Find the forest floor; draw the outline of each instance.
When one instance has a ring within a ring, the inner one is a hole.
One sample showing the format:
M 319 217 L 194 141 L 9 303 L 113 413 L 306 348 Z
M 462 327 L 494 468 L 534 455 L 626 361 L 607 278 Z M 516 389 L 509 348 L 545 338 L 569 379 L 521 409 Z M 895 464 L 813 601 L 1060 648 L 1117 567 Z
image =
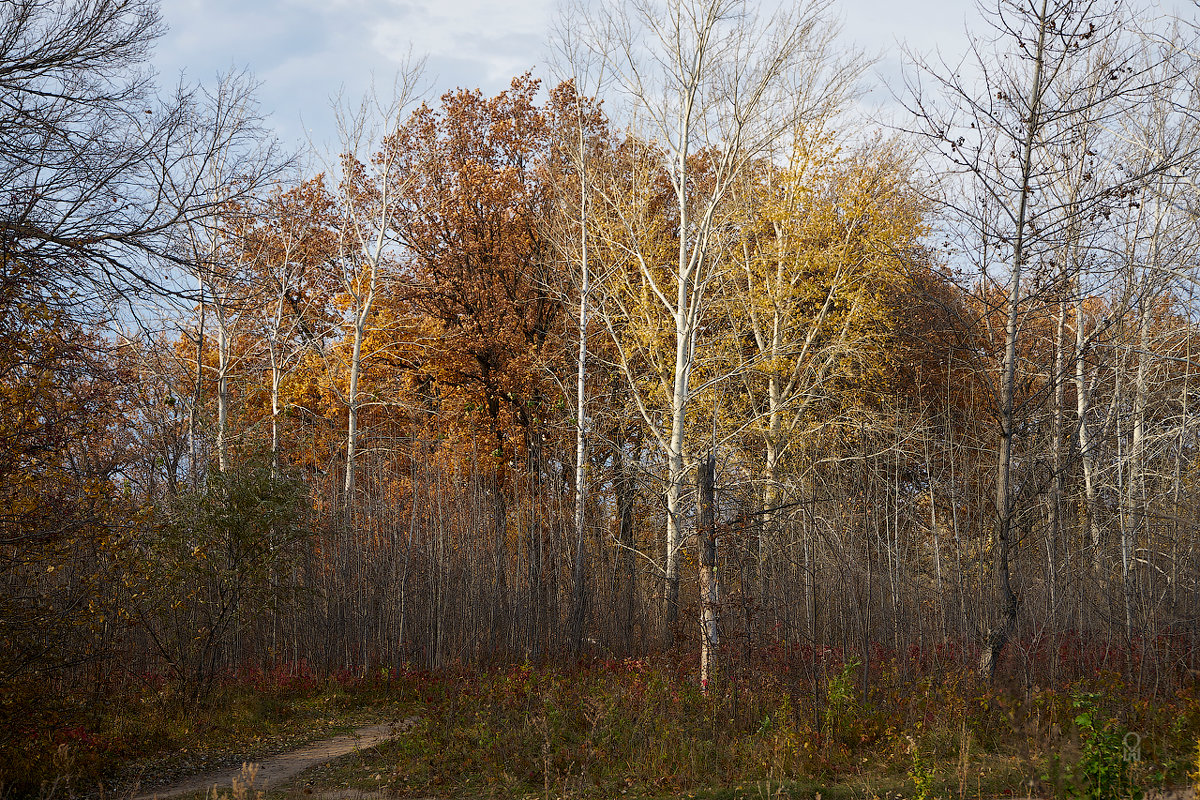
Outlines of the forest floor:
M 367 751 L 414 730 L 420 721 L 416 716 L 401 721 L 364 726 L 344 735 L 330 738 L 235 769 L 224 769 L 193 777 L 156 791 L 135 796 L 131 800 L 164 800 L 191 797 L 218 800 L 263 800 L 388 800 L 402 796 L 394 788 L 380 785 L 382 767 L 378 755 Z M 901 787 L 874 775 L 874 779 L 829 783 L 805 781 L 774 782 L 762 781 L 735 786 L 664 795 L 689 800 L 778 800 L 799 798 L 821 800 L 899 800 L 908 795 Z M 1145 800 L 1196 800 L 1197 794 L 1191 789 L 1146 792 Z M 988 800 L 1003 800 L 1017 796 L 1010 792 L 988 796 Z M 638 792 L 621 794 L 621 800 L 646 797 Z M 529 800 L 540 800 L 540 795 L 532 794 Z M 556 790 L 547 796 L 560 796 Z
M 1162 797 L 1183 800 L 1193 795 L 1161 790 L 1200 780 L 1200 685 L 1189 684 L 1152 695 L 1108 672 L 1035 692 L 978 683 L 967 670 L 905 674 L 889 663 L 874 670 L 869 694 L 853 682 L 861 672 L 853 663 L 821 680 L 798 678 L 783 666 L 763 676 L 730 677 L 720 691 L 703 692 L 686 663 L 625 661 L 569 667 L 520 665 L 438 672 L 411 671 L 322 679 L 267 676 L 224 686 L 201 703 L 183 704 L 166 687 L 113 696 L 103 703 L 71 704 L 63 697 L 56 708 L 59 718 L 0 732 L 0 800 L 87 798 L 251 800 L 442 798 L 617 800 L 853 800 L 1028 798 Z M 258 766 L 251 786 L 240 772 L 244 761 Z
M 203 794 L 207 796 L 214 791 L 232 791 L 235 781 L 255 790 L 268 790 L 287 783 L 306 770 L 352 753 L 363 751 L 412 728 L 418 720 L 413 716 L 402 721 L 376 724 L 358 728 L 350 733 L 318 741 L 299 749 L 268 757 L 259 762 L 244 762 L 244 766 L 214 771 L 192 777 L 172 785 L 135 796 L 133 800 L 164 800 L 188 795 Z

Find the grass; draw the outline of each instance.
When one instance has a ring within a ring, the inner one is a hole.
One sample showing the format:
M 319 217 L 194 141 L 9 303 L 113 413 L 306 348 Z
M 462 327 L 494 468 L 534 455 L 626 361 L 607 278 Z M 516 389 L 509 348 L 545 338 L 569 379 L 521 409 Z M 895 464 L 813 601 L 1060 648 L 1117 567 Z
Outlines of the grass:
M 621 798 L 625 800 L 657 800 L 661 798 L 696 800 L 752 800 L 772 798 L 821 798 L 825 800 L 867 800 L 916 797 L 914 783 L 905 776 L 878 764 L 866 765 L 854 773 L 775 780 L 761 778 L 727 783 L 699 781 L 675 786 L 672 781 L 609 780 L 597 783 L 580 781 L 576 776 L 562 775 L 550 785 L 549 798 Z M 352 755 L 333 763 L 306 771 L 291 787 L 267 793 L 270 800 L 298 800 L 313 794 L 326 794 L 349 790 L 380 793 L 384 796 L 502 798 L 542 800 L 547 794 L 533 782 L 481 780 L 475 775 L 461 775 L 421 788 L 396 782 L 397 769 L 406 759 L 392 747 L 384 746 L 372 751 Z M 1014 758 L 986 757 L 974 768 L 978 781 L 971 784 L 969 797 L 1024 796 L 1024 770 Z M 958 796 L 951 780 L 939 782 L 934 797 L 949 798 Z
M 317 792 L 350 789 L 413 797 L 568 798 L 752 798 L 756 797 L 889 798 L 1049 797 L 1115 799 L 1114 786 L 1092 787 L 1082 765 L 1104 756 L 1078 722 L 1080 698 L 1088 698 L 1092 728 L 1100 724 L 1113 742 L 1128 730 L 1144 730 L 1145 761 L 1123 766 L 1111 752 L 1107 770 L 1125 770 L 1128 786 L 1154 788 L 1186 782 L 1194 757 L 1200 707 L 1190 690 L 1152 702 L 1121 694 L 1125 688 L 1112 676 L 1017 696 L 975 684 L 968 674 L 951 674 L 905 682 L 880 674 L 867 702 L 855 691 L 844 692 L 833 715 L 813 702 L 814 693 L 783 681 L 729 682 L 706 695 L 697 689 L 689 674 L 664 663 L 618 662 L 567 670 L 520 665 L 504 671 L 413 675 L 393 692 L 399 704 L 422 721 L 415 730 L 377 748 L 313 771 L 302 782 Z
M 254 674 L 227 679 L 200 703 L 185 702 L 169 685 L 150 680 L 150 688 L 109 691 L 101 701 L 64 692 L 41 695 L 37 724 L 0 726 L 0 798 L 41 797 L 54 790 L 55 796 L 124 794 L 137 784 L 143 789 L 165 786 L 183 778 L 279 753 L 380 720 L 393 710 L 384 682 L 340 677 L 324 679 L 282 672 L 268 675 Z
M 23 762 L 37 764 L 43 776 L 68 773 L 79 792 L 103 782 L 110 793 L 139 772 L 157 783 L 297 747 L 305 742 L 377 720 L 416 717 L 416 727 L 376 747 L 310 770 L 288 788 L 267 797 L 293 798 L 348 788 L 403 797 L 540 798 L 638 798 L 884 800 L 901 797 L 922 800 L 1007 796 L 1097 800 L 1136 795 L 1134 790 L 1186 784 L 1197 763 L 1200 697 L 1195 686 L 1143 698 L 1117 675 L 1103 672 L 1051 688 L 1019 689 L 981 685 L 967 669 L 903 670 L 891 661 L 871 665 L 871 687 L 863 696 L 860 668 L 831 666 L 820 681 L 788 668 L 729 675 L 706 694 L 697 687 L 689 665 L 665 659 L 596 662 L 569 667 L 524 664 L 495 669 L 419 670 L 288 683 L 277 679 L 230 681 L 199 707 L 181 705 L 161 690 L 128 695 L 93 714 L 88 728 L 61 727 Z M 1123 761 L 1120 744 L 1127 732 L 1140 733 L 1142 762 Z M 7 796 L 46 794 L 42 784 L 16 785 L 9 779 Z M 12 750 L 2 755 L 10 765 L 22 754 Z

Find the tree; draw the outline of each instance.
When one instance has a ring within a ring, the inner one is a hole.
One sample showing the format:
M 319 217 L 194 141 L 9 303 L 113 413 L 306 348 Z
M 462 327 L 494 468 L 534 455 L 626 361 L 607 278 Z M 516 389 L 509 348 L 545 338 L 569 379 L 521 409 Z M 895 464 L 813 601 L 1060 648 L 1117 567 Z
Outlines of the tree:
M 160 99 L 146 64 L 152 44 L 163 29 L 155 0 L 72 0 L 62 3 L 16 0 L 0 7 L 0 103 L 5 121 L 0 127 L 0 178 L 8 189 L 0 205 L 0 256 L 2 280 L 51 290 L 50 299 L 67 313 L 92 318 L 109 315 L 115 305 L 148 295 L 181 297 L 190 293 L 176 285 L 175 265 L 195 272 L 178 239 L 182 227 L 198 231 L 211 221 L 224 204 L 251 192 L 287 162 L 264 134 L 253 104 L 253 84 L 244 75 L 222 80 L 216 92 L 180 87 L 171 98 Z
M 345 321 L 351 331 L 350 354 L 346 363 L 346 390 L 335 389 L 347 407 L 346 451 L 342 490 L 347 509 L 352 504 L 355 485 L 355 467 L 359 441 L 359 416 L 363 400 L 358 389 L 364 363 L 371 354 L 364 351 L 373 318 L 376 299 L 382 284 L 394 277 L 397 242 L 392 228 L 394 207 L 409 178 L 399 168 L 397 151 L 384 147 L 363 163 L 364 151 L 399 125 L 401 116 L 417 95 L 424 61 L 408 59 L 396 75 L 391 98 L 382 103 L 376 98 L 364 99 L 357 110 L 338 109 L 342 153 L 338 200 L 343 223 L 339 226 L 334 267 L 343 295 Z
M 554 215 L 549 172 L 552 143 L 549 114 L 534 101 L 540 83 L 525 74 L 493 98 L 476 91 L 458 90 L 444 94 L 437 109 L 422 105 L 384 144 L 408 184 L 394 189 L 397 200 L 388 219 L 408 255 L 405 289 L 399 299 L 401 307 L 421 321 L 422 339 L 409 358 L 421 406 L 433 412 L 440 429 L 450 434 L 439 447 L 453 447 L 452 458 L 473 461 L 475 470 L 490 482 L 496 585 L 502 613 L 507 610 L 510 577 L 509 504 L 522 466 L 533 485 L 540 487 L 548 465 L 545 449 L 550 401 L 544 356 L 557 348 L 561 310 L 560 276 L 552 271 L 553 249 L 543 223 Z M 545 608 L 547 572 L 539 563 L 545 527 L 535 524 L 527 528 L 531 590 L 537 599 L 527 621 L 532 631 L 550 616 Z M 494 616 L 491 634 L 500 634 Z
M 557 325 L 561 301 L 551 290 L 551 244 L 540 222 L 552 216 L 551 195 L 546 170 L 550 155 L 550 131 L 546 112 L 533 102 L 539 82 L 526 75 L 515 78 L 510 88 L 489 99 L 477 91 L 458 90 L 442 96 L 441 109 L 422 107 L 384 144 L 397 162 L 397 174 L 406 178 L 408 186 L 394 188 L 397 199 L 389 219 L 410 258 L 406 299 L 412 308 L 435 327 L 429 335 L 442 343 L 420 354 L 421 371 L 438 389 L 438 406 L 447 420 L 455 420 L 469 436 L 477 432 L 487 437 L 488 462 L 503 471 L 509 462 L 530 457 L 536 462 L 546 401 L 539 360 Z
M 154 649 L 189 695 L 187 699 L 196 700 L 208 691 L 222 664 L 229 641 L 248 620 L 277 608 L 301 588 L 287 579 L 309 533 L 306 487 L 295 479 L 275 474 L 270 464 L 248 460 L 212 475 L 202 489 L 186 491 L 161 503 L 142 546 L 129 552 L 121 582 L 129 588 L 128 611 L 143 627 Z
M 953 172 L 945 199 L 969 240 L 965 250 L 980 269 L 984 285 L 1003 282 L 1005 290 L 984 295 L 1000 298 L 1003 325 L 993 392 L 993 409 L 999 431 L 994 474 L 994 516 L 993 577 L 996 582 L 998 619 L 987 635 L 979 670 L 990 677 L 1016 624 L 1019 599 L 1010 574 L 1010 564 L 1026 502 L 1018 502 L 1013 486 L 1035 486 L 1032 473 L 1015 477 L 1014 470 L 1031 462 L 1014 458 L 1016 439 L 1032 396 L 1020 394 L 1022 339 L 1031 315 L 1040 314 L 1050 285 L 1045 266 L 1064 255 L 1069 242 L 1078 241 L 1080 227 L 1097 218 L 1112 198 L 1169 165 L 1161 158 L 1127 173 L 1111 161 L 1091 170 L 1079 170 L 1078 127 L 1114 125 L 1157 79 L 1122 41 L 1127 32 L 1124 7 L 1076 0 L 1001 0 L 989 14 L 997 34 L 995 51 L 977 43 L 971 55 L 980 79 L 973 87 L 962 78 L 963 70 L 925 68 L 946 104 L 936 108 L 917 90 L 912 105 L 923 127 L 919 130 Z M 1059 191 L 1074 172 L 1080 177 L 1068 201 Z
M 550 234 L 571 275 L 577 299 L 574 326 L 577 337 L 574 396 L 575 446 L 574 498 L 574 546 L 568 626 L 572 652 L 578 653 L 582 644 L 586 611 L 586 535 L 589 447 L 588 369 L 589 365 L 589 328 L 592 323 L 592 270 L 589 209 L 593 163 L 609 154 L 612 144 L 605 117 L 596 101 L 583 95 L 577 82 L 586 79 L 587 72 L 574 31 L 568 26 L 558 33 L 570 77 L 553 90 L 549 111 L 552 134 L 556 139 L 548 166 L 549 180 L 554 184 L 559 206 Z M 601 84 L 603 75 L 600 70 L 595 81 Z
M 268 196 L 237 210 L 235 241 L 239 247 L 238 259 L 244 261 L 252 282 L 257 288 L 251 300 L 259 334 L 265 342 L 269 374 L 270 449 L 272 468 L 279 474 L 282 444 L 282 417 L 288 411 L 282 383 L 314 348 L 324 347 L 314 339 L 326 325 L 328 293 L 322 280 L 326 266 L 332 258 L 337 224 L 333 199 L 325 188 L 322 175 L 291 187 L 276 187 Z
M 16 304 L 0 302 L 0 459 L 0 687 L 17 678 L 37 678 L 96 655 L 91 634 L 101 615 L 96 603 L 97 557 L 113 546 L 122 520 L 131 510 L 117 489 L 130 462 L 129 436 L 132 381 L 122 365 L 119 352 L 105 342 L 101 331 L 84 327 L 48 302 L 26 297 Z
M 4 651 L 18 653 L 19 669 L 38 676 L 95 656 L 91 643 L 59 634 L 104 600 L 95 568 L 119 529 L 136 513 L 122 488 L 136 415 L 131 398 L 137 380 L 108 329 L 119 303 L 188 294 L 175 283 L 182 261 L 176 240 L 182 224 L 202 220 L 256 182 L 240 156 L 263 140 L 257 120 L 246 106 L 233 113 L 217 96 L 182 87 L 160 98 L 145 62 L 163 26 L 154 0 L 14 0 L 0 4 L 0 176 L 5 188 L 0 206 L 0 359 L 0 418 L 5 420 L 0 490 L 6 497 L 0 578 L 6 597 L 55 599 L 30 617 L 27 608 L 6 608 L 4 618 L 36 624 L 6 628 Z M 218 163 L 247 182 L 227 185 L 214 197 L 199 181 Z
M 1176 294 L 1188 291 L 1196 279 L 1194 267 L 1200 244 L 1186 199 L 1194 192 L 1194 174 L 1200 147 L 1200 129 L 1192 112 L 1197 92 L 1190 70 L 1180 68 L 1178 42 L 1167 42 L 1165 48 L 1149 47 L 1147 72 L 1155 78 L 1145 100 L 1125 118 L 1122 133 L 1124 161 L 1130 171 L 1147 177 L 1131 188 L 1125 203 L 1113 215 L 1116 232 L 1114 264 L 1121 315 L 1112 333 L 1121 340 L 1120 371 L 1133 376 L 1117 375 L 1117 394 L 1128 398 L 1129 420 L 1117 419 L 1117 439 L 1128 439 L 1119 449 L 1115 492 L 1120 498 L 1118 519 L 1121 586 L 1126 637 L 1132 640 L 1138 630 L 1136 576 L 1139 551 L 1147 552 L 1153 527 L 1150 510 L 1154 503 L 1154 473 L 1171 468 L 1148 469 L 1157 449 L 1176 440 L 1177 428 L 1160 417 L 1162 403 L 1155 401 L 1156 390 L 1174 370 L 1163 352 L 1163 341 L 1177 337 L 1179 330 L 1172 320 Z
M 197 282 L 198 316 L 194 344 L 196 355 L 196 385 L 191 404 L 190 435 L 192 442 L 192 469 L 196 471 L 196 427 L 203 386 L 206 327 L 210 313 L 215 330 L 216 438 L 217 468 L 224 473 L 229 467 L 229 447 L 230 381 L 238 360 L 246 355 L 235 353 L 236 343 L 258 287 L 252 286 L 235 229 L 239 212 L 239 198 L 250 198 L 263 190 L 288 167 L 286 160 L 279 159 L 274 142 L 264 138 L 250 138 L 214 144 L 213 156 L 194 166 L 199 170 L 171 181 L 181 195 L 198 191 L 210 204 L 209 213 L 179 222 L 182 240 L 176 254 L 190 268 Z M 215 91 L 208 93 L 212 114 L 232 127 L 248 129 L 259 122 L 253 96 L 254 85 L 245 74 L 222 76 Z
M 170 292 L 173 287 L 148 268 L 147 261 L 177 262 L 171 242 L 179 222 L 205 218 L 218 204 L 241 191 L 235 187 L 219 199 L 205 193 L 198 179 L 233 144 L 260 138 L 257 118 L 225 113 L 200 91 L 179 89 L 171 98 L 160 100 L 145 64 L 153 43 L 163 30 L 156 0 L 69 0 L 63 3 L 17 0 L 0 6 L 0 104 L 6 121 L 0 128 L 0 178 L 8 189 L 0 206 L 0 237 L 7 280 L 41 276 L 63 291 L 109 300 L 123 292 Z
M 643 209 L 620 202 L 611 205 L 629 232 L 627 253 L 654 299 L 657 314 L 672 329 L 674 341 L 661 367 L 670 386 L 661 416 L 650 404 L 624 349 L 620 357 L 644 423 L 667 460 L 663 633 L 667 642 L 678 617 L 679 567 L 684 525 L 684 492 L 698 448 L 687 436 L 694 393 L 691 380 L 715 276 L 721 269 L 719 253 L 729 192 L 752 163 L 770 153 L 782 136 L 797 128 L 797 120 L 824 113 L 830 98 L 841 100 L 843 86 L 856 75 L 856 61 L 841 62 L 830 54 L 832 29 L 823 16 L 828 4 L 816 2 L 769 14 L 742 0 L 686 0 L 663 3 L 633 0 L 606 11 L 590 38 L 596 57 L 602 60 L 629 106 L 629 117 L 641 135 L 661 150 L 661 167 L 671 191 L 670 225 L 677 232 L 673 256 L 668 263 L 657 250 L 658 243 L 642 235 L 645 221 L 624 215 L 622 208 L 638 213 Z M 716 647 L 707 624 L 702 634 L 705 650 Z M 715 605 L 716 580 L 703 581 L 715 591 L 701 603 Z
M 739 189 L 738 203 L 746 210 L 725 259 L 734 267 L 723 280 L 721 304 L 731 333 L 727 362 L 716 371 L 735 374 L 738 388 L 729 401 L 735 413 L 727 435 L 741 444 L 747 470 L 762 486 L 757 558 L 758 602 L 765 604 L 770 591 L 771 559 L 787 483 L 785 473 L 800 475 L 817 456 L 815 449 L 805 452 L 812 428 L 834 424 L 853 407 L 862 406 L 902 354 L 894 298 L 915 295 L 908 279 L 929 269 L 921 238 L 928 227 L 924 219 L 928 206 L 914 186 L 909 156 L 894 143 L 870 143 L 842 156 L 826 131 L 798 131 L 787 165 L 761 164 Z

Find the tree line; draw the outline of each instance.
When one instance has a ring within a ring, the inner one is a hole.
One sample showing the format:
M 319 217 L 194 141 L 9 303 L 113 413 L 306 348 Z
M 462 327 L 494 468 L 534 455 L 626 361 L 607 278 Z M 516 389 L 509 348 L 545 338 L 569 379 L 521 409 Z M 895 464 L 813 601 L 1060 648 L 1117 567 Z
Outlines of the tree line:
M 198 694 L 228 670 L 283 663 L 328 670 L 644 653 L 664 648 L 699 654 L 699 680 L 755 666 L 781 647 L 808 665 L 929 654 L 1032 683 L 1107 665 L 1160 688 L 1194 675 L 1199 617 L 1196 513 L 1195 313 L 1197 106 L 1196 32 L 1178 20 L 1138 17 L 1121 2 L 1000 0 L 962 63 L 915 63 L 895 125 L 866 126 L 857 100 L 870 64 L 840 42 L 828 1 L 766 11 L 746 0 L 639 0 L 562 18 L 553 79 L 518 76 L 497 96 L 462 88 L 422 102 L 419 62 L 400 73 L 394 96 L 339 111 L 343 154 L 320 172 L 281 152 L 256 113 L 247 77 L 163 96 L 144 71 L 161 23 L 155 2 L 20 0 L 0 8 L 0 166 L 7 186 L 0 212 L 0 684 L 30 687 L 61 676 L 107 682 L 146 673 L 169 675 Z

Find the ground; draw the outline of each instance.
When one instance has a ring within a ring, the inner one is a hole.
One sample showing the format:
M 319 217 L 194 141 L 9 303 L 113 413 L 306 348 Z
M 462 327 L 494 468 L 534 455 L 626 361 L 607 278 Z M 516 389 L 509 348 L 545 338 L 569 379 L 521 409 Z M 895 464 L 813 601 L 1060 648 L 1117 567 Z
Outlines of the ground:
M 287 784 L 304 771 L 354 752 L 372 748 L 381 742 L 410 730 L 417 722 L 416 717 L 404 720 L 361 727 L 351 733 L 322 740 L 298 749 L 267 758 L 260 763 L 248 764 L 242 767 L 209 772 L 154 791 L 138 795 L 132 800 L 162 800 L 200 793 L 208 794 L 213 791 L 232 790 L 234 781 L 251 784 L 257 790 L 273 789 Z

